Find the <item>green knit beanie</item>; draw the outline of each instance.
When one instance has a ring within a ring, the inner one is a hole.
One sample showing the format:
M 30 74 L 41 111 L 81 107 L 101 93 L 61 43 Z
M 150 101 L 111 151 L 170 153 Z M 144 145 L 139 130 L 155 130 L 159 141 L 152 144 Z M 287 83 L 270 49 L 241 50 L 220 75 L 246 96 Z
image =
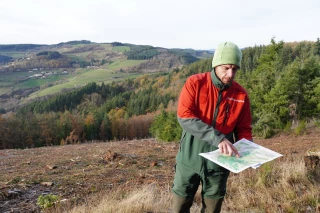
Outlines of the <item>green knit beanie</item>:
M 236 65 L 240 68 L 241 63 L 242 55 L 241 51 L 237 45 L 231 42 L 226 42 L 219 44 L 217 48 L 214 53 L 214 56 L 212 62 L 212 68 L 214 68 L 217 66 L 224 64 L 231 64 Z

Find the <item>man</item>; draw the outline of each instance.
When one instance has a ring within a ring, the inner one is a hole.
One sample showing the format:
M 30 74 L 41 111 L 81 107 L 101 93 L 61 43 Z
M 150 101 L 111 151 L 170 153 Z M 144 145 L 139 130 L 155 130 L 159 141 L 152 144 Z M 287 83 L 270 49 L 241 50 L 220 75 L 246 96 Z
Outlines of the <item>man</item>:
M 238 152 L 232 144 L 237 140 L 244 138 L 252 141 L 250 105 L 248 96 L 246 92 L 237 82 L 233 81 L 235 75 L 241 64 L 242 53 L 238 46 L 230 42 L 224 42 L 218 46 L 215 52 L 212 63 L 213 71 L 194 75 L 188 78 L 181 92 L 179 99 L 177 116 L 179 122 L 183 129 L 183 133 L 180 142 L 180 147 L 176 159 L 176 170 L 172 189 L 173 193 L 173 198 L 174 212 L 189 212 L 191 206 L 196 192 L 200 183 L 202 184 L 202 212 L 220 212 L 222 204 L 226 191 L 226 184 L 229 173 L 228 170 L 200 156 L 199 153 L 212 151 L 217 149 L 224 154 L 240 157 Z

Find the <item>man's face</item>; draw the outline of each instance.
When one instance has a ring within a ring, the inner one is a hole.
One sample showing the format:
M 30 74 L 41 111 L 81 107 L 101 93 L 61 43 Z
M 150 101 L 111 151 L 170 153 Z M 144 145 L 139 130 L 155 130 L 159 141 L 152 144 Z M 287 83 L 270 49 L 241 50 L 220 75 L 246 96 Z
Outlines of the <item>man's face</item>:
M 226 64 L 224 65 L 220 65 L 216 67 L 215 68 L 215 72 L 217 76 L 221 81 L 222 83 L 226 85 L 231 84 L 233 80 L 238 69 L 238 66 L 230 64 Z

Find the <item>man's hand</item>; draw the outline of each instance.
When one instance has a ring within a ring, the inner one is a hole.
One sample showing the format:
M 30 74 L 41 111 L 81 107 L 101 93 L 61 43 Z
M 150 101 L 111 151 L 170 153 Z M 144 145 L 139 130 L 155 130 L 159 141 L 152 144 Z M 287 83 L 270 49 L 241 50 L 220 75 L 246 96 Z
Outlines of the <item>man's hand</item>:
M 233 145 L 228 139 L 224 138 L 218 145 L 219 150 L 221 154 L 225 154 L 231 156 L 234 154 L 237 156 L 235 157 L 240 157 L 240 155 L 236 148 Z

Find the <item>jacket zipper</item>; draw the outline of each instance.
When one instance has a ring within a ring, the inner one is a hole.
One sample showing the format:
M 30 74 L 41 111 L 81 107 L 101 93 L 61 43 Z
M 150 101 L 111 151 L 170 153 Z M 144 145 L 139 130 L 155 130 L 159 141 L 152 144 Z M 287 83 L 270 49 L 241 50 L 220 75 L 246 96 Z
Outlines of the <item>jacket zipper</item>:
M 229 110 L 230 106 L 227 102 L 226 104 L 226 112 L 224 117 L 223 126 L 227 125 L 226 124 L 229 113 Z
M 215 113 L 214 111 L 214 116 L 212 124 L 213 128 L 215 128 L 216 123 L 216 119 L 219 111 L 219 107 L 221 100 L 222 93 L 222 89 L 221 88 L 218 94 L 218 100 L 216 104 Z

